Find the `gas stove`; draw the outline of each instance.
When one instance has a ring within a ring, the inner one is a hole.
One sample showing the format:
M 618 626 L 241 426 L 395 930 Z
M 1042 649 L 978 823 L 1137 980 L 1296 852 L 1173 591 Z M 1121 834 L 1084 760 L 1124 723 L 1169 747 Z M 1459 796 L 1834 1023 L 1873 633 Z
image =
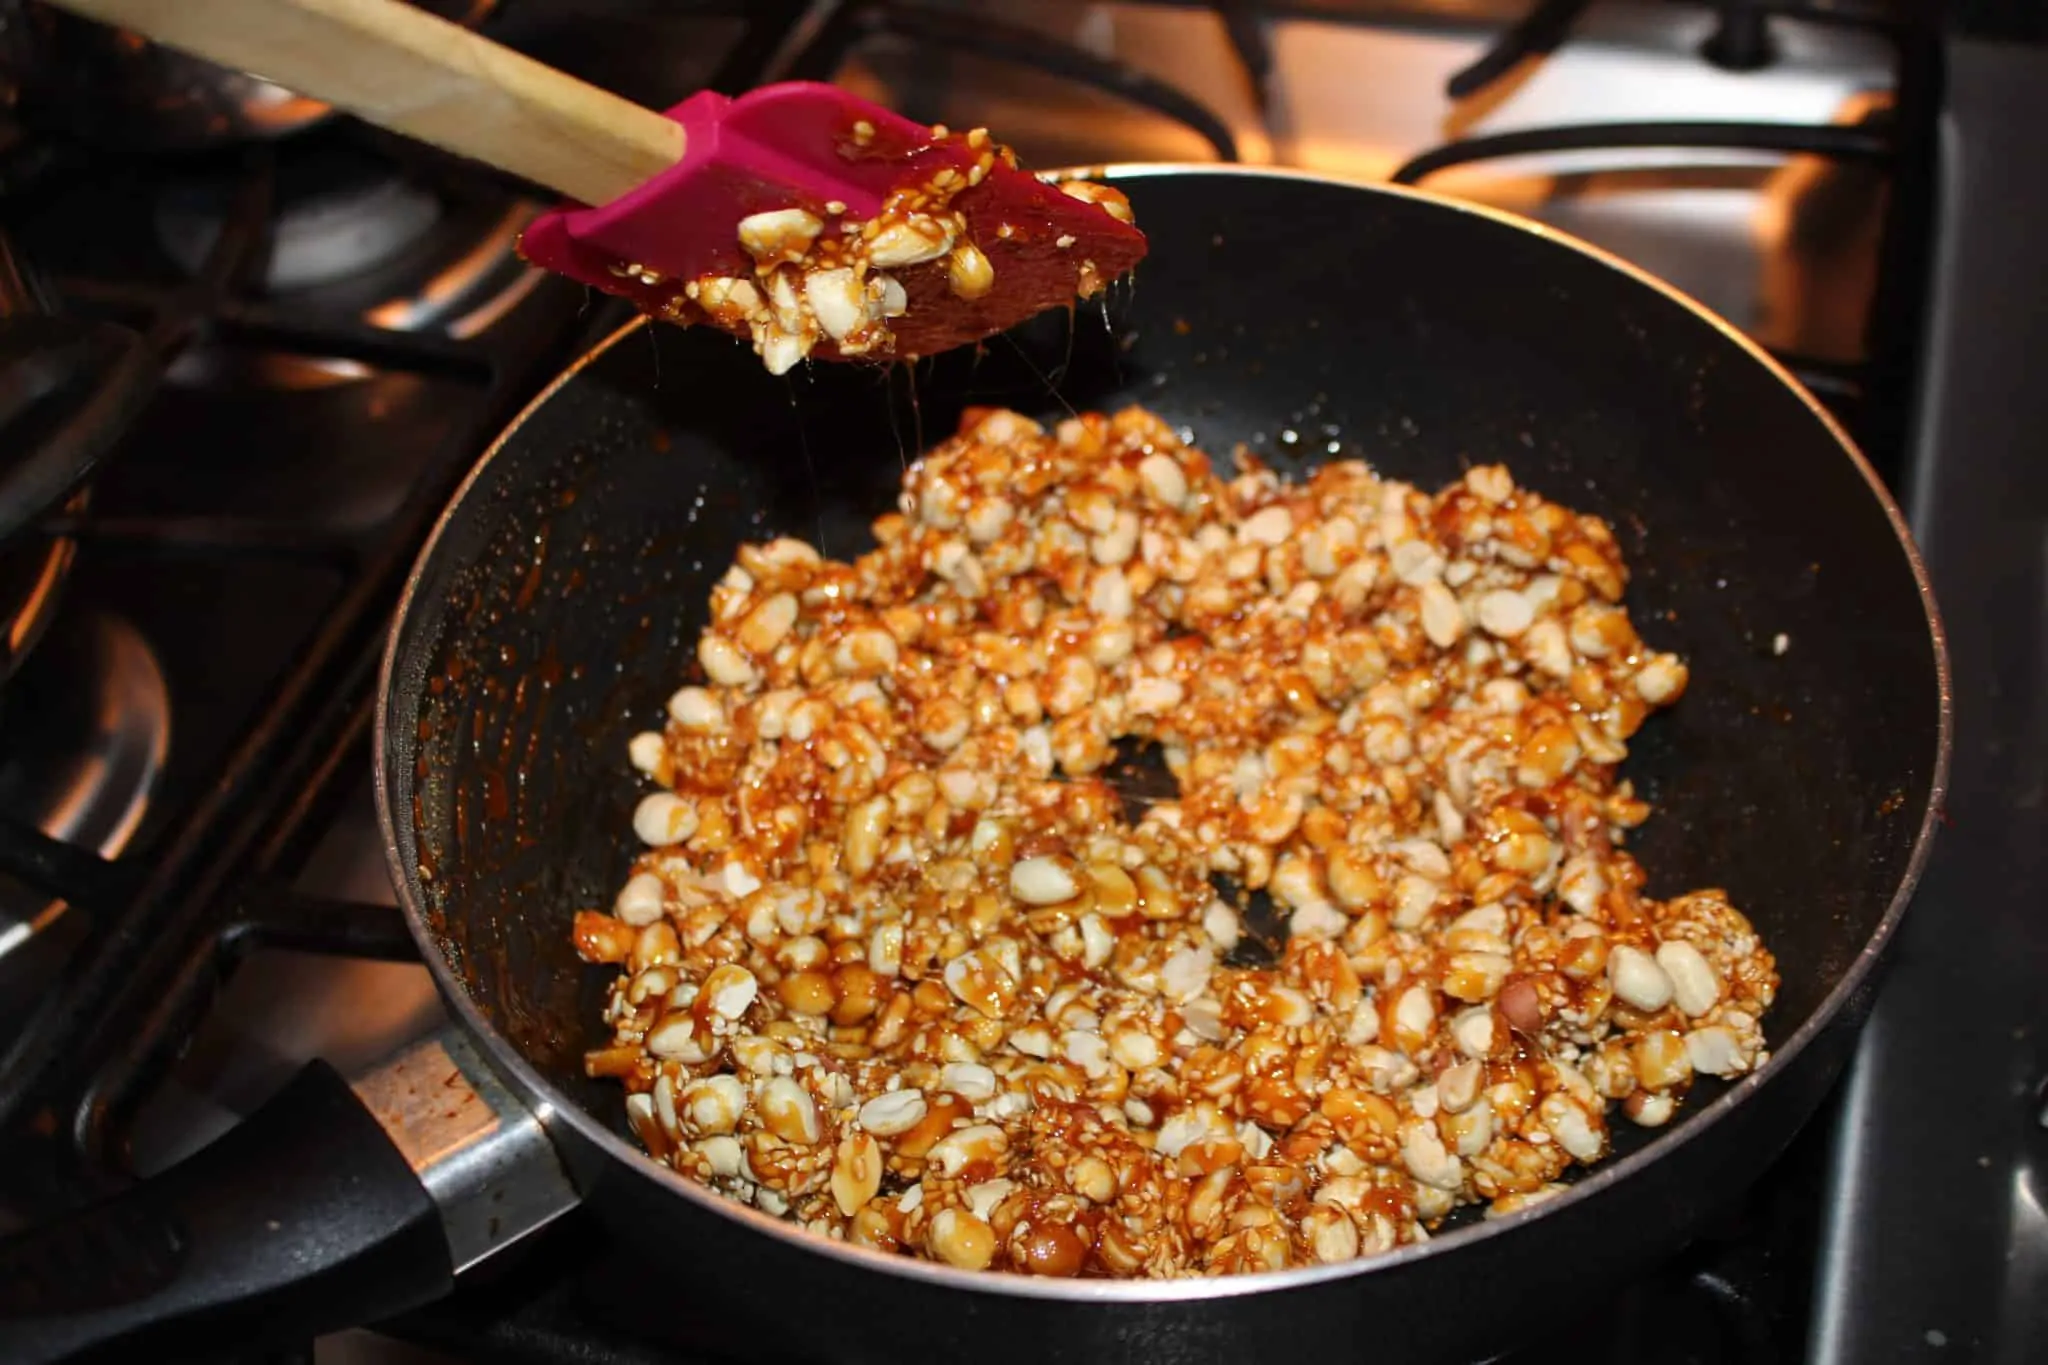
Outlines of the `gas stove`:
M 1362 3 L 1259 5 L 506 2 L 489 15 L 492 35 L 645 103 L 794 76 L 837 80 L 929 121 L 997 128 L 1030 165 L 1233 158 L 1368 180 L 1398 179 L 1512 208 L 1608 246 L 1695 294 L 1780 354 L 1848 423 L 1909 504 L 1950 616 L 1960 722 L 1951 816 L 1858 1062 L 1838 1098 L 1724 1223 L 1609 1301 L 1582 1304 L 1509 1359 L 1742 1362 L 1964 1356 L 2020 1362 L 2048 1349 L 2037 1285 L 2048 1251 L 2040 1188 L 2048 1069 L 2025 999 L 2048 965 L 2041 899 L 2046 486 L 2019 433 L 2041 430 L 2043 392 L 2022 367 L 2041 324 L 2027 310 L 2048 238 L 2048 179 L 2036 138 L 2048 53 L 1971 16 L 1940 33 L 1887 6 L 1627 6 Z M 399 584 L 438 508 L 497 428 L 619 315 L 518 263 L 510 244 L 538 206 L 521 188 L 334 118 L 280 136 L 146 156 L 37 125 L 26 111 L 0 143 L 0 225 L 56 310 L 127 327 L 147 355 L 146 398 L 129 406 L 85 490 L 48 501 L 0 551 L 10 675 L 0 693 L 0 890 L 0 1228 L 176 1160 L 234 1124 L 309 1057 L 366 1065 L 439 1023 L 442 1009 L 392 907 L 368 781 L 369 685 Z M 335 1364 L 752 1359 L 744 1326 L 684 1306 L 657 1346 L 630 1258 L 573 1215 L 465 1277 L 450 1301 L 291 1355 Z

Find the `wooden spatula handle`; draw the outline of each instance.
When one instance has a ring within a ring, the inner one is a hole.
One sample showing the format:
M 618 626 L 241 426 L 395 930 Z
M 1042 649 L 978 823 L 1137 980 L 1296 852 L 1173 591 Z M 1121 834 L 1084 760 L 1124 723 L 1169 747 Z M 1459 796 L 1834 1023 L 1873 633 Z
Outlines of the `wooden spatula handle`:
M 682 128 L 670 119 L 534 61 L 399 0 L 52 0 L 56 5 L 222 65 L 246 71 L 395 131 L 524 177 L 586 204 L 602 204 L 680 161 L 686 144 Z

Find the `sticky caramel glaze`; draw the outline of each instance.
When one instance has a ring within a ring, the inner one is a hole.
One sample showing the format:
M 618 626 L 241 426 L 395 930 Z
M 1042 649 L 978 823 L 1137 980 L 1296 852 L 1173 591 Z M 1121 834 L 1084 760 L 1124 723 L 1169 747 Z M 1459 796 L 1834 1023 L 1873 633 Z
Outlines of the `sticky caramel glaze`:
M 888 159 L 903 165 L 903 180 L 869 219 L 855 218 L 832 201 L 804 201 L 741 221 L 738 237 L 754 263 L 753 274 L 673 279 L 640 262 L 612 260 L 593 287 L 629 300 L 644 313 L 679 325 L 713 325 L 748 340 L 777 374 L 804 358 L 882 362 L 933 355 L 992 336 L 1038 313 L 1092 296 L 1134 267 L 1146 249 L 1123 194 L 1112 186 L 1079 180 L 1055 189 L 1018 170 L 1014 154 L 980 129 L 955 134 L 939 127 L 913 145 L 855 124 L 839 140 L 849 159 Z M 856 313 L 851 327 L 836 327 L 813 306 L 811 286 L 828 276 L 839 285 L 841 273 Z M 750 223 L 802 213 L 803 229 L 793 231 L 785 219 L 761 235 L 749 234 Z M 928 253 L 903 250 L 905 232 L 923 233 L 937 246 Z

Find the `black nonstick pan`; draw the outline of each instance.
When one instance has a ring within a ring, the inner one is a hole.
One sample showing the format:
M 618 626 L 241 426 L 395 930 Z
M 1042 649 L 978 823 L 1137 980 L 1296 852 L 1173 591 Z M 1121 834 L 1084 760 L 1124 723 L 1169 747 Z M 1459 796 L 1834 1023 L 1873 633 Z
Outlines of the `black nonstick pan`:
M 1928 849 L 1950 745 L 1946 661 L 1928 584 L 1896 508 L 1837 426 L 1751 343 L 1674 292 L 1595 252 L 1508 218 L 1424 196 L 1267 172 L 1140 168 L 1114 172 L 1152 238 L 1151 257 L 1113 299 L 895 376 L 836 366 L 775 380 L 725 337 L 634 325 L 615 335 L 538 400 L 480 464 L 422 557 L 390 643 L 375 754 L 394 879 L 459 1027 L 353 1089 L 316 1065 L 274 1103 L 166 1180 L 0 1248 L 0 1358 L 41 1361 L 92 1348 L 129 1360 L 281 1338 L 379 1317 L 445 1291 L 451 1274 L 579 1199 L 640 1250 L 671 1289 L 678 1335 L 703 1314 L 747 1324 L 765 1359 L 1025 1361 L 1316 1359 L 1472 1360 L 1589 1307 L 1620 1275 L 1675 1246 L 1779 1153 L 1837 1077 Z M 1427 487 L 1494 460 L 1544 494 L 1611 520 L 1635 570 L 1629 605 L 1650 641 L 1688 657 L 1692 688 L 1638 736 L 1626 770 L 1659 811 L 1633 844 L 1660 893 L 1723 885 L 1776 950 L 1784 985 L 1767 1023 L 1772 1060 L 1735 1085 L 1700 1085 L 1666 1129 L 1628 1130 L 1620 1152 L 1561 1196 L 1502 1220 L 1465 1222 L 1376 1260 L 1248 1277 L 1145 1283 L 976 1275 L 829 1242 L 719 1199 L 643 1156 L 624 1132 L 620 1090 L 582 1074 L 609 972 L 585 968 L 569 944 L 572 910 L 609 902 L 632 856 L 631 811 L 641 788 L 624 754 L 683 676 L 712 585 L 742 542 L 784 532 L 857 553 L 918 445 L 950 433 L 964 405 L 997 403 L 1051 415 L 1136 401 L 1187 427 L 1217 456 L 1242 441 L 1287 472 L 1342 453 Z

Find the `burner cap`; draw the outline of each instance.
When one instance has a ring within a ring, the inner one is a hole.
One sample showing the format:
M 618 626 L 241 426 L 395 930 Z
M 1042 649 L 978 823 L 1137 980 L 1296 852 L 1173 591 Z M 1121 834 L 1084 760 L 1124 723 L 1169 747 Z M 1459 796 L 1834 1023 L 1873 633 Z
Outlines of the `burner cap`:
M 271 292 L 291 292 L 349 279 L 393 262 L 421 243 L 443 215 L 437 196 L 409 181 L 397 166 L 365 149 L 339 144 L 297 146 L 280 159 L 271 246 L 264 283 Z M 156 200 L 155 225 L 159 241 L 169 256 L 187 271 L 197 272 L 218 236 L 237 187 L 231 179 L 211 178 L 168 185 Z
M 33 825 L 52 837 L 114 858 L 135 833 L 158 786 L 168 752 L 171 712 L 167 685 L 152 648 L 134 627 L 120 617 L 65 614 L 26 669 L 9 682 L 0 707 L 0 811 L 9 819 Z M 88 930 L 90 917 L 8 878 L 0 878 L 0 1027 L 19 1021 Z

